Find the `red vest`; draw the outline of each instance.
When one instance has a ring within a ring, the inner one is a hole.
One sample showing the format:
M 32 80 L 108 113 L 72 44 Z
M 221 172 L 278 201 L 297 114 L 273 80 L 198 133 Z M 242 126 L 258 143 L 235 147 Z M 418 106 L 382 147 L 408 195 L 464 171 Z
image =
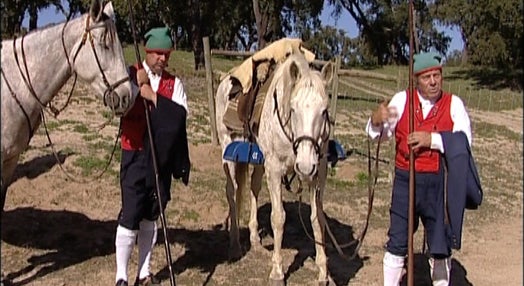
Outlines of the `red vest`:
M 147 128 L 147 124 L 145 114 L 144 100 L 140 96 L 137 97 L 133 106 L 125 116 L 121 120 L 121 148 L 125 150 L 141 150 L 143 147 L 143 137 Z M 171 100 L 175 82 L 175 77 L 165 71 L 163 71 L 157 92 L 156 93 Z M 136 73 L 138 66 L 136 63 L 134 66 L 130 67 L 130 77 L 136 84 Z M 148 102 L 149 108 L 152 108 L 152 104 Z
M 440 132 L 445 131 L 452 131 L 453 127 L 453 123 L 450 112 L 452 95 L 443 91 L 442 95 L 434 105 L 424 120 L 419 97 L 415 89 L 414 102 L 414 131 Z M 396 127 L 395 133 L 396 143 L 396 154 L 395 163 L 396 167 L 405 170 L 409 170 L 409 148 L 407 143 L 407 139 L 409 132 L 409 91 L 406 91 L 407 97 L 403 113 Z M 439 171 L 440 153 L 438 150 L 433 150 L 429 148 L 421 148 L 415 152 L 415 172 L 435 172 Z

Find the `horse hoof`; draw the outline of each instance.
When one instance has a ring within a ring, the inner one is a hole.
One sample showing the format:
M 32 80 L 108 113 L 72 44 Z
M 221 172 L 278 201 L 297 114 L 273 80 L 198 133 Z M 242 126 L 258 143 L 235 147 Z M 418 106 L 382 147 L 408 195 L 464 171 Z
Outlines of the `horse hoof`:
M 284 284 L 284 280 L 283 279 L 281 280 L 271 279 L 270 277 L 269 284 L 271 286 L 282 286 L 286 285 Z

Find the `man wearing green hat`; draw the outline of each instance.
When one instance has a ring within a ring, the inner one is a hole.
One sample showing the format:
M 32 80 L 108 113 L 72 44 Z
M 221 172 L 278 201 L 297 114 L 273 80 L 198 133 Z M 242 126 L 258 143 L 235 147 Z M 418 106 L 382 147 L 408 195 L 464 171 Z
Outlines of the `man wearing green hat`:
M 171 177 L 173 170 L 165 164 L 159 165 L 159 184 L 162 202 L 163 206 L 158 206 L 154 184 L 150 184 L 151 170 L 151 158 L 144 100 L 136 100 L 134 106 L 121 120 L 121 147 L 122 151 L 120 176 L 122 203 L 121 210 L 118 216 L 118 224 L 115 241 L 116 251 L 116 286 L 128 286 L 128 264 L 135 242 L 138 244 L 138 270 L 135 285 L 159 285 L 159 281 L 150 273 L 150 264 L 152 249 L 156 241 L 157 233 L 156 221 L 159 215 L 159 207 L 165 208 L 167 203 L 170 199 L 170 191 Z M 167 130 L 174 126 L 183 133 L 171 133 L 165 137 L 185 136 L 186 147 L 179 150 L 187 150 L 187 137 L 185 131 L 185 121 L 187 113 L 187 98 L 181 81 L 176 77 L 165 71 L 173 46 L 169 29 L 164 27 L 150 29 L 145 35 L 145 60 L 130 67 L 130 76 L 135 84 L 134 88 L 147 102 L 147 107 L 150 111 L 152 130 Z M 156 140 L 157 153 L 164 152 L 165 149 L 175 148 L 173 142 L 181 142 L 176 140 L 169 141 L 167 137 L 165 140 Z M 158 120 L 160 110 L 167 110 L 168 116 L 162 120 Z M 166 128 L 161 125 L 162 121 L 173 125 Z M 169 156 L 162 156 L 160 162 L 170 159 Z
M 450 234 L 450 226 L 448 222 L 447 201 L 445 200 L 444 159 L 446 152 L 443 137 L 446 132 L 457 134 L 465 134 L 464 144 L 469 148 L 472 137 L 469 117 L 462 101 L 458 96 L 442 91 L 442 74 L 441 55 L 429 52 L 414 55 L 414 78 L 416 85 L 413 98 L 414 104 L 414 132 L 409 133 L 409 90 L 401 91 L 394 95 L 388 103 L 381 103 L 372 113 L 365 129 L 371 138 L 382 140 L 394 137 L 396 142 L 395 165 L 395 173 L 390 210 L 390 224 L 383 262 L 384 286 L 398 286 L 405 272 L 403 268 L 408 248 L 409 169 L 409 154 L 411 146 L 415 156 L 415 231 L 420 218 L 424 226 L 427 236 L 430 269 L 433 286 L 449 285 L 451 262 L 451 248 L 456 248 L 457 243 Z M 453 200 L 454 193 L 448 193 L 449 200 Z

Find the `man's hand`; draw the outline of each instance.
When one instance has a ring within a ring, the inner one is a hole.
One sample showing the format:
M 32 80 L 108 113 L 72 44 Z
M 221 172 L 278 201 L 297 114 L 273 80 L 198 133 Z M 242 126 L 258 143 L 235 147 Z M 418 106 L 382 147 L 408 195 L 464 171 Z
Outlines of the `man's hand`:
M 413 149 L 418 149 L 424 147 L 431 148 L 431 134 L 430 132 L 422 131 L 416 131 L 408 135 L 407 143 L 413 147 Z
M 137 85 L 140 87 L 145 84 L 149 84 L 149 78 L 145 69 L 142 68 L 138 70 L 136 75 L 137 79 Z
M 148 84 L 144 84 L 140 86 L 140 95 L 147 100 L 152 101 L 155 106 L 156 106 L 157 98 L 157 94 L 153 91 L 151 86 Z
M 371 124 L 376 127 L 387 121 L 390 117 L 396 117 L 397 115 L 396 109 L 392 107 L 388 107 L 388 101 L 382 101 L 377 107 L 371 114 Z

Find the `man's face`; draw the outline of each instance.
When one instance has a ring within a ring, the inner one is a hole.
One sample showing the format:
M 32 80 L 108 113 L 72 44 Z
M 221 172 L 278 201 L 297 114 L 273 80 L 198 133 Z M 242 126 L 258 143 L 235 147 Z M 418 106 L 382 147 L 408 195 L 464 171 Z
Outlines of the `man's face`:
M 431 70 L 423 73 L 417 76 L 417 86 L 422 97 L 429 99 L 435 99 L 439 97 L 441 93 L 442 87 L 442 72 L 440 68 L 435 70 Z
M 152 72 L 158 75 L 160 75 L 162 72 L 167 66 L 168 61 L 170 56 L 170 51 L 164 52 L 155 51 L 151 51 L 146 53 L 146 62 L 147 64 L 150 68 Z

